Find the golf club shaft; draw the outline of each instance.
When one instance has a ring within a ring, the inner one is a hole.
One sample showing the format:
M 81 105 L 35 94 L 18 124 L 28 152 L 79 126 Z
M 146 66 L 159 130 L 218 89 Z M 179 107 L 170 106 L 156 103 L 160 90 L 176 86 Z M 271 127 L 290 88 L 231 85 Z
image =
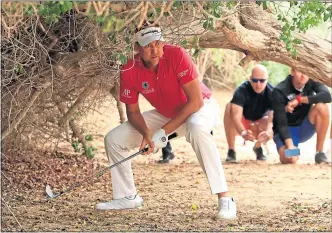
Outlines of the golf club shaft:
M 149 148 L 145 148 L 128 157 L 112 165 L 107 167 L 91 176 L 83 180 L 84 181 L 74 183 L 74 184 L 65 190 L 61 191 L 53 197 L 57 197 L 72 190 L 77 187 L 90 180 L 93 178 L 102 176 L 106 171 L 116 166 L 133 158 L 147 151 L 148 149 Z M 168 136 L 168 140 L 170 140 L 176 137 L 177 137 L 177 133 L 174 133 Z

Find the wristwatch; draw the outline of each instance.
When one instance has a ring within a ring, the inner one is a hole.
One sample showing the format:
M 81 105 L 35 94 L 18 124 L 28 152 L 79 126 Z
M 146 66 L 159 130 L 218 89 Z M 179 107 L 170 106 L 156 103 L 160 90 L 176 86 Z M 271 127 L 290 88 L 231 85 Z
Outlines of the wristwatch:
M 298 103 L 298 105 L 301 105 L 302 102 L 302 98 L 301 100 L 302 95 L 301 94 L 297 94 L 299 95 L 296 95 L 296 99 Z
M 246 134 L 247 136 L 247 130 L 243 130 L 241 133 L 241 135 L 243 138 Z

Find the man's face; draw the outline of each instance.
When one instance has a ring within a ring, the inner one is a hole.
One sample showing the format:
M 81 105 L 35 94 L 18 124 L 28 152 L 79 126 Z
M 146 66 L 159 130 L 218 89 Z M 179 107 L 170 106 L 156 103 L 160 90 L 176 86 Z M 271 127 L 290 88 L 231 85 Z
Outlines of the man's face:
M 163 50 L 164 44 L 162 41 L 156 40 L 145 46 L 137 46 L 138 53 L 139 53 L 146 66 L 150 67 L 154 67 L 158 65 L 159 63 L 159 61 L 163 54 Z
M 293 77 L 293 81 L 296 86 L 303 86 L 308 82 L 309 78 L 309 77 L 305 75 L 301 72 L 294 69 L 291 70 L 291 74 Z
M 250 82 L 252 87 L 254 91 L 258 94 L 262 93 L 265 89 L 267 84 L 267 74 L 262 70 L 258 69 L 254 69 L 250 78 Z

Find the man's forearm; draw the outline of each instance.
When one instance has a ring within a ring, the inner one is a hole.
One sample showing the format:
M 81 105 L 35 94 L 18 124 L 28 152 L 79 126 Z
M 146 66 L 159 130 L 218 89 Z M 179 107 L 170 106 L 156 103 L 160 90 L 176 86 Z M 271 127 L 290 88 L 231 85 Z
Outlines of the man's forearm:
M 174 131 L 186 121 L 189 116 L 196 112 L 200 110 L 200 108 L 204 105 L 203 101 L 201 102 L 188 101 L 174 117 L 167 123 L 162 127 L 165 130 L 166 134 L 169 134 Z
M 324 93 L 319 93 L 315 95 L 309 96 L 305 96 L 301 97 L 301 102 L 305 104 L 309 104 L 324 103 L 330 103 L 331 101 L 331 97 L 330 93 L 326 93 L 322 92 Z
M 237 117 L 234 117 L 234 122 L 235 128 L 237 132 L 237 133 L 241 135 L 242 131 L 246 129 L 245 128 L 242 123 L 241 121 L 242 120 Z
M 139 111 L 138 113 L 134 112 L 136 113 L 131 113 L 127 114 L 128 120 L 131 125 L 144 136 L 145 136 L 151 133 L 150 132 L 141 113 Z
M 293 148 L 294 146 L 292 138 L 288 138 L 284 141 L 286 148 Z

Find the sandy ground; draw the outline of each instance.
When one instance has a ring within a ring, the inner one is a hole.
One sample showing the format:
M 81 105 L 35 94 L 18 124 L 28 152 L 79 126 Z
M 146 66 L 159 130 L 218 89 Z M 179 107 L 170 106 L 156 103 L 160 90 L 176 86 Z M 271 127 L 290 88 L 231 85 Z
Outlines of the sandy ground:
M 109 130 L 119 125 L 119 118 L 116 111 L 118 110 L 112 106 L 108 106 L 99 110 L 99 113 L 95 114 L 87 119 L 84 124 L 88 127 L 93 128 L 93 132 L 100 140 L 93 144 L 98 146 L 98 151 L 96 157 L 101 159 L 106 158 L 103 142 L 101 139 Z M 186 142 L 185 138 L 178 138 L 171 143 L 176 154 L 176 158 L 170 162 L 171 164 L 190 163 L 197 163 L 197 160 L 190 144 Z M 314 163 L 314 159 L 316 140 L 316 135 L 306 142 L 299 145 L 301 152 L 301 156 L 298 163 L 303 164 Z M 254 143 L 246 142 L 245 146 L 243 140 L 239 135 L 236 139 L 236 144 L 237 158 L 239 162 L 247 160 L 255 160 L 255 155 L 252 150 Z M 226 159 L 228 147 L 224 130 L 223 121 L 222 125 L 214 130 L 215 139 L 223 162 Z M 232 93 L 228 91 L 218 90 L 213 90 L 213 97 L 218 101 L 221 112 L 221 118 L 222 120 L 226 104 L 232 99 Z M 264 153 L 268 155 L 268 159 L 267 163 L 272 164 L 279 163 L 279 156 L 274 143 L 272 140 L 263 146 Z M 161 152 L 147 156 L 140 156 L 133 159 L 138 163 L 142 163 L 144 164 L 153 162 L 159 160 L 161 157 Z M 146 111 L 152 109 L 151 105 L 142 97 L 140 100 L 140 106 L 142 111 Z M 328 137 L 325 143 L 325 151 L 330 147 Z M 331 158 L 331 153 L 329 153 L 329 158 Z
M 107 164 L 103 143 L 103 136 L 112 128 L 118 125 L 119 119 L 116 110 L 111 104 L 93 114 L 85 121 L 85 125 L 95 137 L 93 143 L 97 148 L 95 158 L 91 160 L 83 158 L 72 152 L 70 145 L 63 145 L 56 153 L 44 152 L 34 152 L 23 154 L 17 151 L 11 151 L 2 157 L 2 206 L 1 231 L 148 231 L 332 231 L 331 208 L 331 165 L 314 165 L 313 159 L 316 137 L 300 147 L 302 153 L 300 163 L 296 165 L 280 165 L 273 141 L 269 142 L 264 150 L 268 155 L 268 161 L 257 163 L 252 148 L 253 144 L 248 143 L 244 146 L 240 136 L 236 141 L 239 164 L 223 164 L 230 192 L 237 204 L 238 212 L 238 219 L 232 222 L 222 221 L 215 221 L 213 217 L 217 209 L 217 197 L 211 195 L 207 180 L 198 163 L 191 146 L 182 138 L 172 142 L 176 158 L 168 164 L 161 165 L 154 162 L 162 157 L 160 153 L 148 156 L 139 156 L 133 159 L 133 168 L 138 191 L 144 200 L 144 208 L 137 210 L 109 212 L 97 212 L 94 208 L 95 203 L 112 199 L 111 177 L 108 173 L 57 199 L 47 200 L 44 191 L 45 185 L 49 184 L 58 192 L 104 168 Z M 223 128 L 215 129 L 215 137 L 223 162 L 226 157 L 227 145 Z M 231 98 L 231 92 L 214 91 L 213 95 L 218 100 L 223 114 L 225 105 Z M 141 110 L 147 110 L 152 108 L 142 99 Z

